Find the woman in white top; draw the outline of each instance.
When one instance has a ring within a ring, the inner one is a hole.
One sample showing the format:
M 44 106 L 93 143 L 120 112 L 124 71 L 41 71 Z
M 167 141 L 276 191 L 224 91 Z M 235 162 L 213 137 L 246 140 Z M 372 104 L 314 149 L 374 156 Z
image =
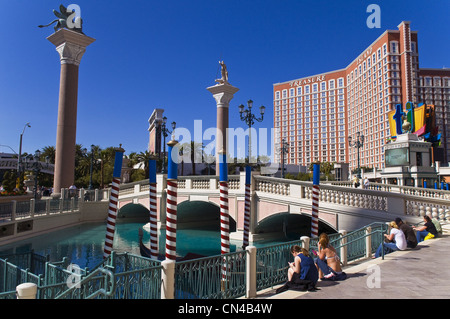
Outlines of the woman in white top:
M 399 250 L 404 250 L 407 248 L 407 244 L 405 236 L 403 232 L 398 227 L 394 221 L 389 224 L 391 228 L 391 230 L 389 235 L 385 234 L 384 235 L 389 241 L 388 243 L 380 244 L 380 245 L 377 250 L 374 258 L 378 258 L 382 255 L 383 247 L 384 245 L 384 254 L 387 254 L 394 251 Z

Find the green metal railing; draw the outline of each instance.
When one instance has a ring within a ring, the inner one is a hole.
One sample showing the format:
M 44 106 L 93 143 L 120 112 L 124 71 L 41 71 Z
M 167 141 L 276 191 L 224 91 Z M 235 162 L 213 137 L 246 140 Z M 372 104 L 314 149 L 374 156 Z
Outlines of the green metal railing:
M 159 261 L 127 253 L 114 253 L 91 270 L 78 268 L 78 281 L 71 285 L 74 274 L 69 267 L 69 262 L 66 258 L 58 262 L 48 262 L 43 256 L 38 263 L 44 271 L 38 275 L 11 263 L 8 259 L 0 259 L 0 299 L 15 298 L 15 289 L 18 284 L 26 282 L 34 282 L 38 287 L 37 299 L 66 299 L 89 298 L 116 299 L 160 299 L 163 267 Z M 231 299 L 246 295 L 246 272 L 248 252 L 242 250 L 232 253 L 179 262 L 175 263 L 175 299 Z M 286 282 L 288 265 L 293 259 L 289 249 L 293 245 L 305 246 L 306 242 L 300 239 L 292 242 L 256 248 L 256 291 Z M 388 227 L 382 223 L 375 223 L 344 235 L 340 234 L 329 234 L 330 241 L 341 258 L 348 262 L 367 256 L 367 237 L 371 236 L 370 246 L 372 254 L 383 241 Z M 30 257 L 15 255 L 12 259 L 23 267 L 30 267 Z M 308 250 L 317 249 L 318 238 L 310 238 Z M 340 256 L 343 251 L 347 256 Z
M 177 262 L 175 266 L 175 299 L 230 299 L 245 295 L 246 287 L 246 251 L 235 252 L 216 256 L 201 258 L 189 261 Z

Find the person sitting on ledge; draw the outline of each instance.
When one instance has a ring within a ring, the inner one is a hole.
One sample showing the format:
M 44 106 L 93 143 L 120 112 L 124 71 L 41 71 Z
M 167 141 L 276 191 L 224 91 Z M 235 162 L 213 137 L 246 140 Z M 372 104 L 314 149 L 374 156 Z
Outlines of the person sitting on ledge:
M 414 230 L 416 230 L 416 237 L 418 242 L 421 242 L 435 237 L 439 234 L 438 233 L 435 226 L 431 220 L 429 216 L 425 215 L 423 218 L 425 223 L 423 226 L 417 227 L 413 227 Z
M 399 250 L 404 250 L 407 248 L 407 244 L 406 240 L 405 235 L 398 227 L 395 221 L 391 221 L 389 225 L 391 228 L 390 235 L 384 234 L 384 237 L 390 242 L 386 243 L 381 243 L 376 252 L 374 258 L 377 258 L 381 256 L 383 251 L 383 245 L 384 247 L 384 255 L 394 251 Z
M 316 284 L 318 280 L 318 273 L 317 269 L 314 264 L 314 260 L 310 257 L 309 252 L 305 249 L 297 245 L 291 246 L 291 253 L 294 257 L 294 263 L 289 263 L 288 276 L 288 281 L 293 281 L 297 277 L 303 280 L 309 280 Z
M 334 247 L 329 244 L 329 238 L 326 233 L 322 233 L 319 238 L 318 247 L 319 253 L 313 251 L 317 257 L 315 260 L 318 270 L 321 280 L 327 279 L 334 280 L 343 280 L 347 278 L 347 275 L 342 270 L 339 257 Z
M 408 249 L 409 248 L 415 248 L 417 245 L 417 239 L 414 231 L 412 227 L 403 222 L 401 218 L 397 217 L 395 221 L 398 227 L 405 235 L 406 240 Z

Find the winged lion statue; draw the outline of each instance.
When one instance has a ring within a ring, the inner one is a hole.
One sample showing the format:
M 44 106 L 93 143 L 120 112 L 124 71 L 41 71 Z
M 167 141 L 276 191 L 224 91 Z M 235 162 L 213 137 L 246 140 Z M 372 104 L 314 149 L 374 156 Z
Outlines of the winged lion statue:
M 61 4 L 59 8 L 59 12 L 55 10 L 53 10 L 54 15 L 58 18 L 54 20 L 53 21 L 46 25 L 40 25 L 37 27 L 42 28 L 47 27 L 51 25 L 56 22 L 56 24 L 54 27 L 55 32 L 60 29 L 65 28 L 84 34 L 82 31 L 82 20 L 80 17 L 76 17 L 74 23 L 73 22 L 74 27 L 70 28 L 67 23 L 67 22 L 69 18 L 73 13 L 73 12 L 69 10 Z M 77 27 L 78 24 L 81 27 Z

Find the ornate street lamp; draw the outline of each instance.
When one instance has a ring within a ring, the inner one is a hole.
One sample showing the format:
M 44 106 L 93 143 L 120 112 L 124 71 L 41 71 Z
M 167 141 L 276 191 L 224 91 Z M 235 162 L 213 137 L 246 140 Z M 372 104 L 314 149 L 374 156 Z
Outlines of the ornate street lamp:
M 348 138 L 349 146 L 351 147 L 355 147 L 357 150 L 357 176 L 360 180 L 361 176 L 360 160 L 359 149 L 363 147 L 364 143 L 364 135 L 359 132 L 357 132 L 356 135 L 356 142 L 355 140 L 352 144 L 352 138 L 350 135 Z
M 25 131 L 26 127 L 31 127 L 30 123 L 26 123 L 21 134 L 20 135 L 20 140 L 19 149 L 17 169 L 18 173 L 18 176 L 19 178 L 22 171 L 22 161 L 21 157 L 22 151 L 22 143 L 23 135 Z
M 176 123 L 175 121 L 171 123 L 172 129 L 172 131 L 169 131 L 166 127 L 167 117 L 164 116 L 162 120 L 161 127 L 161 133 L 162 133 L 164 138 L 163 143 L 164 147 L 163 152 L 163 159 L 162 172 L 164 175 L 165 171 L 165 167 L 166 149 L 166 137 L 174 131 L 176 127 Z
M 283 137 L 280 148 L 281 156 L 281 162 L 282 166 L 281 171 L 281 178 L 284 178 L 285 176 L 284 170 L 285 154 L 287 154 L 289 151 L 289 145 L 285 140 Z
M 246 110 L 244 109 L 244 105 L 239 105 L 239 107 L 240 119 L 246 123 L 249 128 L 249 134 L 248 153 L 249 163 L 250 165 L 251 157 L 251 127 L 254 125 L 255 121 L 262 122 L 263 118 L 264 118 L 265 108 L 264 106 L 260 106 L 260 112 L 261 116 L 260 118 L 256 118 L 256 117 L 252 112 L 253 102 L 252 100 L 248 100 L 247 105 L 248 106 Z

